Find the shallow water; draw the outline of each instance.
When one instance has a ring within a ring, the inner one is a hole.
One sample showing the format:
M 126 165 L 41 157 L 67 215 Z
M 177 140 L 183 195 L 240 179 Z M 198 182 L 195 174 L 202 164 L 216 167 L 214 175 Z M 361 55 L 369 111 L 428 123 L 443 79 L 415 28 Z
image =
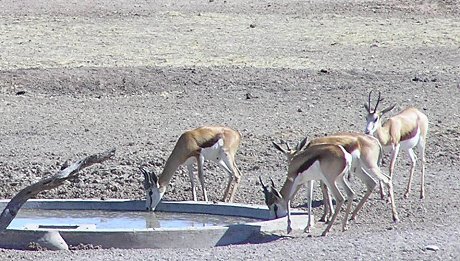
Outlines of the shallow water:
M 26 226 L 37 225 L 42 226 L 59 226 L 70 229 L 83 224 L 95 224 L 97 229 L 134 229 L 157 228 L 178 228 L 195 227 L 193 228 L 238 224 L 257 221 L 256 219 L 215 215 L 182 213 L 160 212 L 128 211 L 113 211 L 91 210 L 53 210 L 31 209 L 21 209 L 8 228 L 13 229 L 22 229 Z

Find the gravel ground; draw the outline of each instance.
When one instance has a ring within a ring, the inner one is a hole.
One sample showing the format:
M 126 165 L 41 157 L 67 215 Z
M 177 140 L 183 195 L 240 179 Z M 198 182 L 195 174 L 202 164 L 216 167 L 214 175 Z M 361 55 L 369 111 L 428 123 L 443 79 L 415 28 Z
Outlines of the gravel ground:
M 396 103 L 396 109 L 390 115 L 408 106 L 416 106 L 430 117 L 430 126 L 427 150 L 426 199 L 418 200 L 419 172 L 417 168 L 411 196 L 406 200 L 402 197 L 408 177 L 408 155 L 402 152 L 397 165 L 394 183 L 400 223 L 392 224 L 390 208 L 374 193 L 348 231 L 342 233 L 336 224 L 328 237 L 319 236 L 324 226 L 319 222 L 311 237 L 302 233 L 257 236 L 243 244 L 205 249 L 118 250 L 24 251 L 0 249 L 0 260 L 117 260 L 149 258 L 167 260 L 255 260 L 266 259 L 291 260 L 303 258 L 327 260 L 444 260 L 460 258 L 459 228 L 460 186 L 459 178 L 460 140 L 459 108 L 460 102 L 460 3 L 456 1 L 362 0 L 260 1 L 226 0 L 173 2 L 169 1 L 58 1 L 22 1 L 2 0 L 0 4 L 0 168 L 0 198 L 11 198 L 22 188 L 57 171 L 66 159 L 72 160 L 113 147 L 118 148 L 115 159 L 85 170 L 77 182 L 40 194 L 39 198 L 143 198 L 142 177 L 136 169 L 144 163 L 159 172 L 182 131 L 204 125 L 228 125 L 243 133 L 243 141 L 236 161 L 244 175 L 234 202 L 264 204 L 258 177 L 272 178 L 280 187 L 286 176 L 286 159 L 272 147 L 271 142 L 282 139 L 295 142 L 306 136 L 313 138 L 340 131 L 363 131 L 365 125 L 363 104 L 370 90 L 380 90 L 385 100 L 381 107 Z M 164 198 L 168 200 L 191 200 L 190 186 L 185 169 L 181 168 L 174 177 Z M 210 163 L 205 170 L 209 198 L 217 201 L 222 195 L 227 175 Z M 305 207 L 305 195 L 300 192 L 292 204 L 297 207 Z M 364 188 L 356 180 L 352 186 L 361 197 Z M 317 206 L 314 213 L 321 213 L 323 206 Z

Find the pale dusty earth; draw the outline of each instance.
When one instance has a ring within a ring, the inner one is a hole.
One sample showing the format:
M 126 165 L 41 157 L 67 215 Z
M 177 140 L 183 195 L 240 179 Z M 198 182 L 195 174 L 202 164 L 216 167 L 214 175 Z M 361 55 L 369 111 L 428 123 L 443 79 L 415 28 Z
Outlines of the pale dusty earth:
M 40 198 L 143 198 L 142 179 L 136 168 L 144 163 L 159 172 L 182 131 L 204 125 L 226 125 L 239 130 L 244 137 L 236 159 L 243 176 L 235 201 L 241 203 L 264 204 L 258 177 L 272 178 L 280 187 L 286 176 L 286 160 L 270 143 L 282 139 L 295 142 L 307 136 L 311 138 L 342 131 L 363 131 L 365 125 L 363 104 L 370 90 L 380 90 L 384 98 L 381 107 L 397 104 L 391 115 L 408 106 L 416 106 L 430 118 L 430 127 L 427 148 L 426 199 L 419 200 L 420 163 L 416 171 L 412 193 L 407 200 L 402 197 L 408 178 L 408 154 L 402 151 L 394 179 L 397 205 L 401 220 L 398 224 L 392 224 L 389 206 L 374 193 L 348 231 L 342 232 L 337 223 L 328 237 L 319 236 L 325 225 L 319 222 L 311 237 L 299 231 L 288 236 L 285 232 L 253 238 L 244 244 L 201 249 L 120 250 L 26 251 L 0 249 L 0 260 L 132 260 L 136 259 L 173 260 L 445 260 L 460 258 L 460 137 L 460 2 L 456 0 L 429 1 L 411 0 L 355 0 L 266 1 L 225 0 L 177 1 L 68 0 L 28 1 L 0 0 L 0 197 L 7 199 L 29 184 L 55 173 L 66 159 L 73 160 L 114 147 L 118 149 L 115 159 L 85 170 L 79 181 L 39 195 Z M 175 174 L 165 200 L 191 200 L 190 185 L 186 171 L 182 168 Z M 206 168 L 206 186 L 211 200 L 218 200 L 222 195 L 227 176 L 210 163 Z M 294 207 L 305 207 L 305 194 L 299 193 L 293 203 Z M 351 184 L 360 198 L 363 194 L 363 188 L 356 180 Z M 323 207 L 318 203 L 314 210 L 318 217 Z M 321 199 L 316 188 L 315 200 Z M 387 173 L 388 161 L 383 168 Z

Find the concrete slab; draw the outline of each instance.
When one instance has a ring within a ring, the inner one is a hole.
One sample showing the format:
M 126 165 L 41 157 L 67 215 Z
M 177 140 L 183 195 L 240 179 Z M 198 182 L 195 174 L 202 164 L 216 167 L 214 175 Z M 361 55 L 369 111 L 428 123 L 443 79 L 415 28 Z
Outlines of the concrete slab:
M 99 229 L 89 226 L 84 229 L 74 229 L 58 227 L 50 228 L 29 227 L 28 229 L 8 229 L 0 234 L 0 248 L 26 249 L 30 242 L 34 242 L 46 236 L 48 231 L 57 231 L 67 245 L 90 244 L 104 248 L 121 248 L 125 249 L 138 248 L 200 248 L 242 243 L 247 241 L 249 237 L 262 233 L 268 233 L 285 232 L 287 224 L 286 218 L 268 220 L 269 214 L 268 209 L 264 206 L 241 204 L 183 201 L 178 202 L 172 201 L 163 201 L 157 206 L 156 211 L 206 214 L 236 216 L 258 219 L 261 221 L 242 224 L 194 228 L 180 228 L 112 229 Z M 129 211 L 144 211 L 145 200 L 133 200 L 113 199 L 109 200 L 55 199 L 44 199 L 42 200 L 29 200 L 22 208 L 68 210 L 106 210 Z M 307 220 L 307 216 L 305 212 L 293 209 L 292 224 L 294 230 L 303 230 Z M 0 200 L 0 206 L 3 210 L 9 200 Z

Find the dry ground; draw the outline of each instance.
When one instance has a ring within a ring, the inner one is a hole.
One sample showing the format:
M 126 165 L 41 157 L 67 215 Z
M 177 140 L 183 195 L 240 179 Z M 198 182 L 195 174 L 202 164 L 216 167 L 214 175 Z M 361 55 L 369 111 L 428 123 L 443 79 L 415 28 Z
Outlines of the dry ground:
M 261 1 L 228 0 L 200 1 L 77 1 L 22 1 L 2 0 L 0 4 L 0 168 L 0 198 L 10 198 L 23 187 L 57 170 L 64 161 L 114 147 L 118 149 L 116 159 L 87 170 L 78 182 L 39 196 L 50 198 L 142 198 L 141 177 L 136 167 L 147 163 L 159 173 L 179 134 L 185 130 L 207 124 L 232 126 L 245 136 L 236 160 L 244 175 L 235 202 L 263 204 L 258 177 L 273 178 L 280 187 L 286 174 L 285 158 L 271 147 L 271 141 L 285 139 L 294 142 L 306 136 L 313 137 L 341 131 L 362 131 L 364 127 L 364 103 L 370 90 L 381 90 L 385 99 L 383 107 L 396 102 L 396 111 L 408 106 L 416 106 L 428 115 L 431 122 L 427 152 L 426 199 L 418 200 L 419 178 L 418 168 L 410 199 L 402 198 L 408 175 L 407 155 L 402 152 L 394 180 L 401 223 L 392 225 L 389 207 L 374 194 L 348 232 L 341 232 L 337 224 L 329 237 L 320 237 L 321 223 L 311 237 L 299 232 L 287 237 L 283 234 L 255 238 L 246 244 L 206 249 L 154 250 L 93 250 L 50 252 L 0 250 L 1 259 L 63 260 L 185 259 L 190 260 L 266 259 L 293 260 L 303 258 L 376 260 L 399 259 L 422 260 L 456 259 L 460 257 L 459 229 L 460 185 L 459 179 L 460 35 L 460 5 L 458 1 L 367 1 L 363 0 Z M 169 200 L 188 200 L 191 196 L 188 177 L 182 168 L 175 176 L 165 198 Z M 215 200 L 221 197 L 227 175 L 213 165 L 207 167 L 207 185 L 210 198 Z M 294 202 L 294 206 L 304 206 L 305 198 L 301 192 Z M 363 188 L 356 181 L 353 186 L 361 197 Z M 429 244 L 439 247 L 438 251 L 427 250 Z M 320 213 L 322 206 L 317 206 L 314 213 Z

